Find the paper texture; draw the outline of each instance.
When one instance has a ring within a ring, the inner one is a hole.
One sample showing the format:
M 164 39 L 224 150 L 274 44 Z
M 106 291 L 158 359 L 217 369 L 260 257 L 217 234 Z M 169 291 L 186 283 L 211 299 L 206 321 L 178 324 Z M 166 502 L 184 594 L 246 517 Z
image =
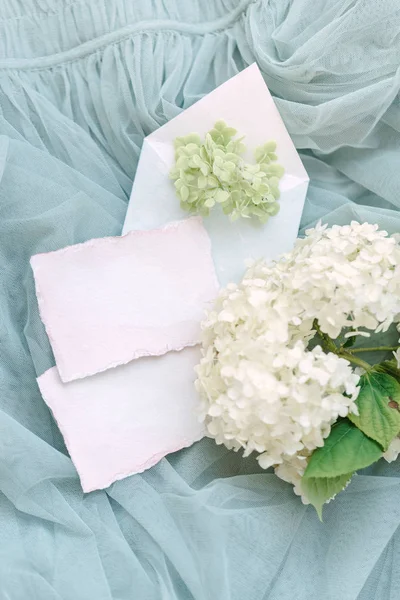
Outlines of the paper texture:
M 61 380 L 67 382 L 86 377 L 144 356 L 157 356 L 200 343 L 200 324 L 217 293 L 218 285 L 211 256 L 210 241 L 200 218 L 196 217 L 169 224 L 165 228 L 144 232 L 132 232 L 122 237 L 112 237 L 92 240 L 54 252 L 33 256 L 31 262 L 34 274 L 41 316 L 50 338 Z
M 174 163 L 174 138 L 194 132 L 203 135 L 211 129 L 217 120 L 223 120 L 238 131 L 247 147 L 246 159 L 252 163 L 255 148 L 270 140 L 276 141 L 278 161 L 285 169 L 285 174 L 280 182 L 280 212 L 265 225 L 242 218 L 232 224 L 222 211 L 215 210 L 203 222 L 210 236 L 213 256 L 221 286 L 240 279 L 245 269 L 244 263 L 247 258 L 262 258 L 271 259 L 291 249 L 297 234 L 309 180 L 306 172 L 256 64 L 255 63 L 207 95 L 191 107 L 145 138 L 127 212 L 123 233 L 135 229 L 151 229 L 172 221 L 187 217 L 188 213 L 181 210 L 173 183 L 169 178 L 169 172 Z
M 193 393 L 194 367 L 198 360 L 198 348 L 185 348 L 185 354 L 171 352 L 161 357 L 142 358 L 94 376 L 64 384 L 60 379 L 56 366 L 48 370 L 37 380 L 44 399 L 52 411 L 65 440 L 68 450 L 80 477 L 84 492 L 107 487 L 115 481 L 150 468 L 166 455 L 189 445 L 203 437 L 204 431 L 195 414 L 196 398 Z

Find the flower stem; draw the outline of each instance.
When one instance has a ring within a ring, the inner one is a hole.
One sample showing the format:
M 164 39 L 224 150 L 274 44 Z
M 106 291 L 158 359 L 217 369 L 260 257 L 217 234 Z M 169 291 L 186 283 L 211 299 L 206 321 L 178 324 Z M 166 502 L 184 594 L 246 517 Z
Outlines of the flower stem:
M 349 351 L 351 354 L 355 353 L 366 352 L 387 351 L 395 351 L 400 348 L 399 344 L 398 346 L 380 346 L 376 347 L 358 348 L 353 348 Z
M 313 327 L 317 332 L 322 341 L 322 345 L 323 345 L 325 349 L 337 354 L 338 353 L 338 349 L 336 345 L 330 337 L 321 330 L 317 320 L 315 318 L 313 325 Z
M 365 361 L 357 357 L 353 356 L 352 352 L 343 349 L 342 347 L 338 348 L 331 338 L 321 330 L 317 320 L 315 318 L 313 325 L 313 327 L 317 332 L 320 338 L 321 338 L 323 349 L 334 353 L 338 356 L 344 358 L 350 362 L 362 368 L 367 371 L 371 369 L 371 365 Z
M 371 365 L 365 361 L 354 356 L 351 353 L 341 350 L 337 352 L 337 355 L 360 367 L 367 371 L 371 370 Z

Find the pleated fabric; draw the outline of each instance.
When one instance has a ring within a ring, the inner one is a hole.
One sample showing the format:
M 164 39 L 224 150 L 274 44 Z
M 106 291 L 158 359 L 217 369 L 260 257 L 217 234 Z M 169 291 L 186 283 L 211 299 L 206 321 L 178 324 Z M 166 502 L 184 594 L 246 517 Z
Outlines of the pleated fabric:
M 143 137 L 256 60 L 311 178 L 300 234 L 318 220 L 342 225 L 353 219 L 377 223 L 391 232 L 400 231 L 400 4 L 392 0 L 4 0 L 0 7 L 0 600 L 320 600 L 397 600 L 400 596 L 400 464 L 379 464 L 359 474 L 326 510 L 322 525 L 311 508 L 304 507 L 288 485 L 259 469 L 253 457 L 245 460 L 208 439 L 167 458 L 147 472 L 116 483 L 107 490 L 84 495 L 61 436 L 37 388 L 36 377 L 55 364 L 38 312 L 29 258 L 35 253 L 53 250 L 91 238 L 120 234 Z

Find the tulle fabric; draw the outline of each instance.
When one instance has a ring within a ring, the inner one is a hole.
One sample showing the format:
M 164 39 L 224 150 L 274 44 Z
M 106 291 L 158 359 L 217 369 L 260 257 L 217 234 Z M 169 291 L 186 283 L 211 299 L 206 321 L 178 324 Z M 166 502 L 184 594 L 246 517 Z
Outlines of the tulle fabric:
M 38 313 L 29 256 L 96 237 L 120 233 L 143 137 L 252 62 L 257 61 L 312 179 L 300 231 L 322 219 L 330 224 L 369 219 L 392 232 L 400 231 L 400 7 L 395 0 L 137 0 L 2 0 L 0 13 L 0 596 L 14 600 L 215 600 L 398 600 L 400 593 L 400 501 L 400 465 L 381 463 L 355 477 L 348 489 L 326 508 L 324 524 L 294 496 L 290 487 L 269 473 L 261 472 L 253 458 L 245 459 L 207 440 L 166 459 L 147 472 L 114 484 L 106 491 L 83 494 L 59 432 L 38 391 L 35 378 L 55 363 Z

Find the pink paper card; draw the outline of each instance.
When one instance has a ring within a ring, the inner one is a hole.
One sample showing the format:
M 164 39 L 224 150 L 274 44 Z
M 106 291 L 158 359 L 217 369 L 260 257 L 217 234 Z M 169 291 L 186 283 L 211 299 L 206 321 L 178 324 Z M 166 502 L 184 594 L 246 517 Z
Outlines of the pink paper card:
M 194 368 L 200 357 L 199 347 L 191 347 L 178 353 L 172 352 L 159 357 L 146 357 L 93 376 L 68 383 L 61 382 L 56 366 L 51 368 L 37 379 L 43 398 L 52 411 L 65 440 L 66 445 L 80 477 L 83 490 L 87 492 L 107 487 L 115 481 L 150 468 L 166 455 L 190 445 L 204 436 L 204 429 L 196 415 L 197 395 L 194 388 L 195 373 Z
M 52 346 L 61 380 L 68 382 L 95 374 L 144 356 L 157 356 L 200 343 L 200 325 L 205 310 L 215 298 L 218 286 L 211 254 L 210 241 L 200 218 L 194 217 L 182 221 L 171 223 L 160 229 L 145 231 L 132 231 L 125 236 L 97 239 L 49 253 L 32 256 L 31 261 L 41 317 Z

